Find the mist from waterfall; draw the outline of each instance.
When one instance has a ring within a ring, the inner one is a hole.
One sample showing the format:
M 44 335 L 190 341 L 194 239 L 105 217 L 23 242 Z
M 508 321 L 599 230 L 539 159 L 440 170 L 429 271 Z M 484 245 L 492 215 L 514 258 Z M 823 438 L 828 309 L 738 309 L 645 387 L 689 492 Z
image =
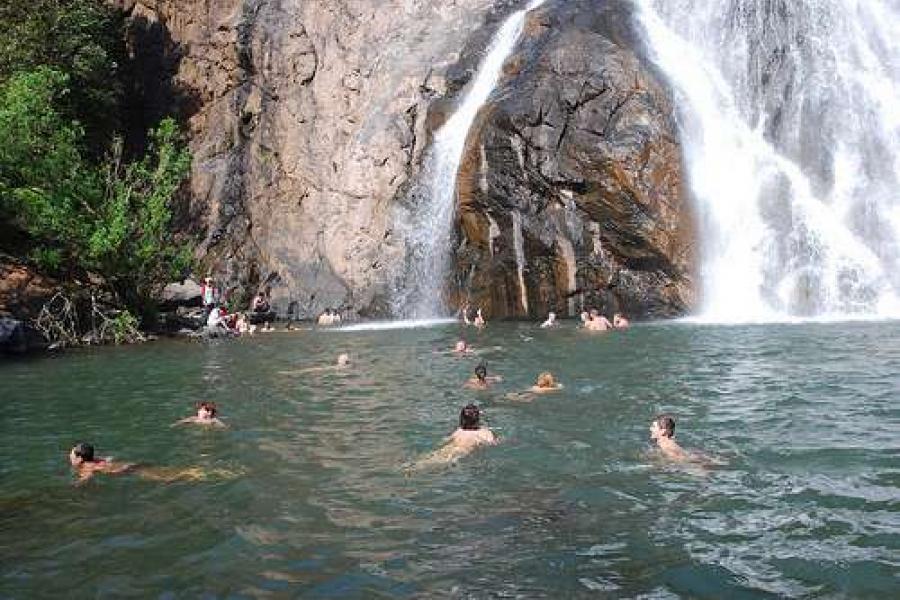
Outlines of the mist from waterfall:
M 696 203 L 701 244 L 702 319 L 720 322 L 763 321 L 797 318 L 900 317 L 900 24 L 900 3 L 881 0 L 639 0 L 639 21 L 650 55 L 674 89 L 690 187 Z
M 419 182 L 411 194 L 412 206 L 401 230 L 407 249 L 407 258 L 403 273 L 394 284 L 393 313 L 397 316 L 412 318 L 431 318 L 446 315 L 448 311 L 443 297 L 454 237 L 453 232 L 456 203 L 456 179 L 468 132 L 479 110 L 487 100 L 499 81 L 504 63 L 513 51 L 523 28 L 527 12 L 543 3 L 544 0 L 532 0 L 522 9 L 509 16 L 494 36 L 471 84 L 458 108 L 434 135 L 433 141 L 424 158 Z

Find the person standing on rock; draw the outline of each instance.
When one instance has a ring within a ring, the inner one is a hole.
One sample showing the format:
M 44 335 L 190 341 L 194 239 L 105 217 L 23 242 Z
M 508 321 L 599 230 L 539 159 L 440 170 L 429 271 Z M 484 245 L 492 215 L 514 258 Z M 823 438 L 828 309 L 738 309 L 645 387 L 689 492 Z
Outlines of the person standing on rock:
M 219 289 L 215 286 L 211 277 L 205 277 L 203 285 L 201 287 L 201 295 L 204 311 L 204 320 L 208 319 L 210 313 L 219 301 L 220 294 Z

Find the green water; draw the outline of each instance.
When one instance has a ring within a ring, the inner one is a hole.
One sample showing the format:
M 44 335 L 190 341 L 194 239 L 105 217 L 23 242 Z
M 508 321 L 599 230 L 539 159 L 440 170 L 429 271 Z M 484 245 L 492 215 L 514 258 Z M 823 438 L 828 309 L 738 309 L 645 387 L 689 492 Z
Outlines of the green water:
M 719 327 L 673 323 L 638 326 L 625 333 L 595 335 L 569 329 L 547 332 L 522 324 L 493 324 L 484 333 L 466 332 L 482 355 L 463 359 L 434 352 L 450 346 L 459 334 L 456 325 L 404 331 L 282 333 L 216 344 L 165 342 L 1 364 L 3 414 L 0 427 L 0 597 L 540 598 L 593 597 L 711 598 L 800 597 L 899 597 L 900 588 L 900 323 Z M 170 467 L 201 467 L 213 474 L 207 480 L 161 484 L 130 476 L 102 478 L 74 488 L 66 460 L 67 449 L 81 439 L 120 459 Z M 401 466 L 430 450 L 454 428 L 460 406 L 477 400 L 502 443 L 469 456 L 453 467 L 406 476 Z M 660 411 L 674 412 L 681 444 L 727 459 L 729 465 L 706 472 L 666 464 L 649 452 L 647 424 Z M 229 430 L 169 427 L 203 398 L 218 401 Z M 505 393 L 527 387 L 544 368 L 552 370 L 565 385 L 563 392 L 525 404 L 504 400 Z M 460 387 L 478 360 L 505 380 L 493 391 L 475 392 Z M 351 371 L 280 375 L 279 371 L 331 363 L 338 352 L 350 352 L 356 364 Z

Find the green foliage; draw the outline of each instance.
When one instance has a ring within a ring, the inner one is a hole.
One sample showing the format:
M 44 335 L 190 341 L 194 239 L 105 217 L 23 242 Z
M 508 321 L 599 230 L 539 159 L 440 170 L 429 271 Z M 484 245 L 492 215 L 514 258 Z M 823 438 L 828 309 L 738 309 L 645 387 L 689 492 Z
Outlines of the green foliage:
M 0 0 L 0 26 L 4 34 L 0 39 L 0 84 L 22 71 L 33 71 L 44 65 L 66 75 L 71 83 L 71 91 L 66 97 L 58 99 L 57 106 L 69 120 L 78 120 L 83 124 L 90 147 L 100 152 L 111 139 L 118 125 L 119 108 L 123 94 L 119 71 L 126 60 L 122 13 L 102 0 Z
M 51 68 L 41 67 L 34 71 L 16 74 L 0 87 L 0 214 L 35 237 L 45 241 L 47 246 L 40 254 L 50 257 L 55 252 L 54 262 L 63 262 L 63 257 L 76 262 L 81 260 L 90 227 L 90 220 L 102 198 L 102 190 L 95 169 L 83 159 L 79 148 L 84 133 L 77 123 L 66 120 L 56 107 L 56 101 L 67 94 L 68 76 Z
M 67 92 L 68 76 L 44 66 L 32 72 L 16 74 L 0 87 L 0 214 L 33 237 L 35 244 L 32 254 L 44 267 L 66 267 L 97 271 L 113 285 L 123 301 L 143 313 L 157 287 L 190 265 L 191 247 L 178 242 L 171 230 L 172 204 L 190 168 L 190 157 L 173 119 L 165 119 L 150 134 L 150 146 L 144 156 L 127 164 L 123 161 L 121 141 L 116 141 L 106 162 L 97 167 L 83 157 L 79 149 L 83 133 L 78 124 L 66 120 L 54 103 Z
M 136 317 L 127 310 L 123 310 L 116 315 L 109 323 L 109 332 L 112 336 L 113 343 L 117 345 L 124 343 L 131 343 L 135 336 L 139 334 L 139 323 Z

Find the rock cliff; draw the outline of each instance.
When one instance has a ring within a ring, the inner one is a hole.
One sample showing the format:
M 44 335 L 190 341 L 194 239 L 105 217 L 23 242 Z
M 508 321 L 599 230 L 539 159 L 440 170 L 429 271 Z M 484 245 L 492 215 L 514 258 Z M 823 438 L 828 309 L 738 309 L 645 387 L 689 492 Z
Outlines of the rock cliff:
M 403 243 L 395 233 L 395 208 L 416 176 L 422 149 L 478 63 L 479 54 L 502 18 L 521 2 L 505 0 L 119 0 L 129 17 L 135 92 L 129 119 L 137 132 L 166 112 L 177 112 L 187 119 L 194 158 L 191 180 L 191 222 L 202 235 L 201 254 L 208 270 L 245 297 L 260 287 L 271 287 L 274 308 L 304 319 L 331 305 L 363 316 L 387 313 L 391 278 L 404 256 Z M 670 103 L 665 91 L 633 50 L 626 4 L 618 2 L 548 3 L 531 18 L 520 53 L 509 63 L 507 77 L 471 134 L 460 179 L 460 247 L 457 253 L 458 275 L 447 287 L 485 305 L 493 315 L 525 315 L 588 301 L 650 315 L 677 314 L 690 304 L 690 235 Z
M 517 55 L 507 63 L 507 78 L 470 132 L 458 182 L 462 238 L 457 254 L 457 286 L 473 305 L 486 306 L 492 315 L 533 316 L 552 310 L 573 315 L 588 307 L 654 317 L 682 315 L 692 303 L 693 234 L 692 220 L 682 179 L 681 156 L 669 93 L 642 57 L 633 30 L 630 1 L 567 0 L 547 3 L 532 13 Z

